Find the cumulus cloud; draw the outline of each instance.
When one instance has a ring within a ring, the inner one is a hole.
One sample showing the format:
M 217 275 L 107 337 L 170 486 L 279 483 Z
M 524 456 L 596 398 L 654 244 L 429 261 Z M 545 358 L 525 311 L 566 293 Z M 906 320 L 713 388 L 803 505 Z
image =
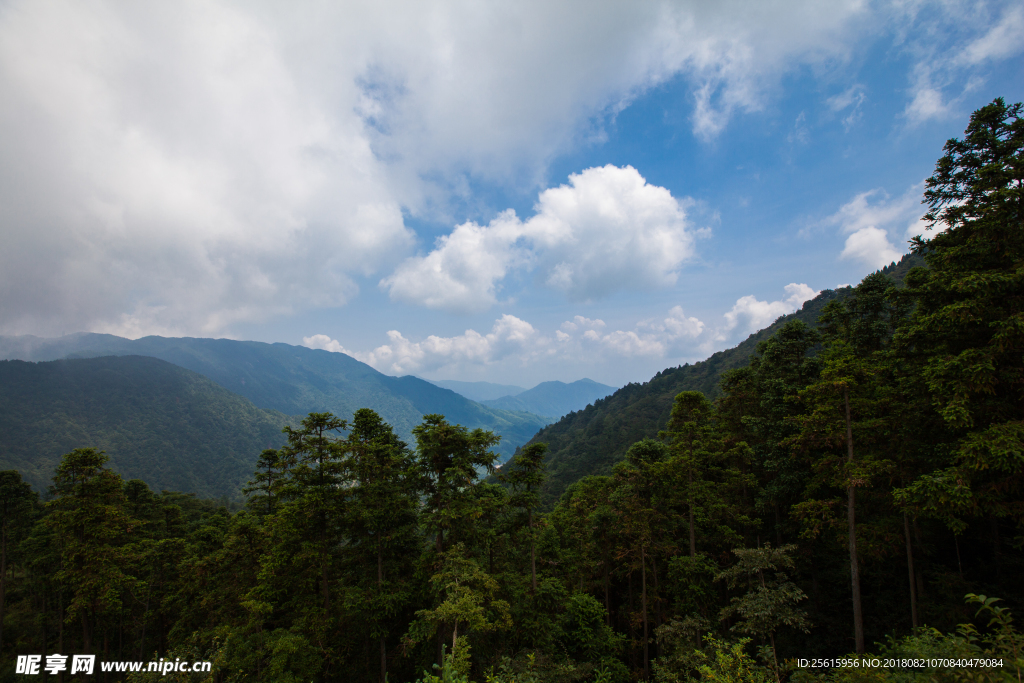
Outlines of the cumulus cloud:
M 926 223 L 920 219 L 924 213 L 921 202 L 923 182 L 913 186 L 900 196 L 892 198 L 882 189 L 874 189 L 857 195 L 826 220 L 826 224 L 838 226 L 847 236 L 840 258 L 857 260 L 871 268 L 880 268 L 900 259 L 905 251 L 900 250 L 892 243 L 890 236 L 903 243 L 916 235 L 924 234 Z
M 401 375 L 417 372 L 429 372 L 446 369 L 462 369 L 468 366 L 486 366 L 512 357 L 522 362 L 543 353 L 551 341 L 536 331 L 531 324 L 507 313 L 497 320 L 488 334 L 481 334 L 471 329 L 461 335 L 452 337 L 429 336 L 418 342 L 412 342 L 395 329 L 388 332 L 389 342 L 365 353 L 348 351 L 336 340 L 322 334 L 304 337 L 304 344 L 309 347 L 345 353 L 386 373 Z
M 316 334 L 309 337 L 303 337 L 303 345 L 309 348 L 344 354 L 355 357 L 355 353 L 346 349 L 336 340 L 324 334 Z
M 538 330 L 528 322 L 508 313 L 497 319 L 489 332 L 483 334 L 472 329 L 453 337 L 430 335 L 416 342 L 397 330 L 387 332 L 389 342 L 367 352 L 351 351 L 329 335 L 317 334 L 302 339 L 307 347 L 347 354 L 385 373 L 399 375 L 416 372 L 451 377 L 479 376 L 480 372 L 495 367 L 537 367 L 546 363 L 561 365 L 592 365 L 614 359 L 629 360 L 636 359 L 657 360 L 702 358 L 756 330 L 768 326 L 779 316 L 794 312 L 806 301 L 819 293 L 804 283 L 791 283 L 784 288 L 786 296 L 778 301 L 762 301 L 751 295 L 739 298 L 732 309 L 724 314 L 720 324 L 710 325 L 685 312 L 681 306 L 674 306 L 666 314 L 636 322 L 631 328 L 611 329 L 604 320 L 577 315 L 563 323 L 550 334 Z
M 704 357 L 725 344 L 737 341 L 748 334 L 768 326 L 780 316 L 795 312 L 806 301 L 818 295 L 818 291 L 803 283 L 790 283 L 784 287 L 786 297 L 775 301 L 762 301 L 750 294 L 737 300 L 732 309 L 724 314 L 720 324 L 708 324 L 695 317 L 687 315 L 681 306 L 673 306 L 665 316 L 640 321 L 631 329 L 604 330 L 606 326 L 603 320 L 591 320 L 578 316 L 564 323 L 556 334 L 562 353 L 577 355 L 615 357 L 685 358 Z
M 744 296 L 737 300 L 732 309 L 725 314 L 725 331 L 730 332 L 735 331 L 742 334 L 748 334 L 766 327 L 779 317 L 794 312 L 800 308 L 804 302 L 816 296 L 820 293 L 804 283 L 790 283 L 783 288 L 788 296 L 781 300 L 768 302 L 759 300 L 753 295 Z
M 635 168 L 606 166 L 571 175 L 568 184 L 540 192 L 533 217 L 523 222 L 509 209 L 485 226 L 467 222 L 439 240 L 434 249 L 424 256 L 411 257 L 380 283 L 393 299 L 453 311 L 481 311 L 496 303 L 501 280 L 515 267 L 534 269 L 541 284 L 562 293 L 571 301 L 593 300 L 621 289 L 640 290 L 674 284 L 680 265 L 693 255 L 694 230 L 689 229 L 684 202 L 675 199 L 667 189 L 648 184 Z
M 873 226 L 868 226 L 855 232 L 848 237 L 840 256 L 843 259 L 855 259 L 873 268 L 880 268 L 900 259 L 902 255 L 889 241 L 886 231 Z
M 599 320 L 591 321 L 587 324 L 576 324 L 571 330 L 581 332 L 574 338 L 578 343 L 579 350 L 573 349 L 572 353 L 596 354 L 631 358 L 639 356 L 661 358 L 668 356 L 677 356 L 691 350 L 694 340 L 700 338 L 705 329 L 705 324 L 695 317 L 688 317 L 680 306 L 675 306 L 669 311 L 667 316 L 638 322 L 634 329 L 603 332 L 604 322 Z M 564 343 L 574 340 L 570 334 L 559 338 Z M 562 325 L 563 330 L 575 324 L 568 322 Z

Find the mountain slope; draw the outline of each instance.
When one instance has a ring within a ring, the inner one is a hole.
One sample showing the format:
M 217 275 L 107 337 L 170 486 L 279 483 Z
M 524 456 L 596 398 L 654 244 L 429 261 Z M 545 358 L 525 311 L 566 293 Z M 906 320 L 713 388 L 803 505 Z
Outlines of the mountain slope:
M 542 491 L 542 501 L 551 505 L 569 484 L 587 475 L 608 473 L 615 462 L 621 459 L 630 445 L 644 438 L 655 438 L 667 422 L 674 397 L 681 391 L 698 390 L 713 399 L 720 395 L 719 378 L 723 372 L 746 365 L 759 342 L 769 338 L 789 320 L 800 320 L 814 327 L 824 306 L 830 301 L 846 296 L 852 289 L 845 288 L 838 290 L 824 290 L 815 298 L 805 302 L 801 310 L 779 318 L 771 325 L 751 335 L 735 347 L 714 354 L 704 361 L 664 370 L 645 383 L 631 383 L 581 411 L 570 413 L 557 422 L 542 429 L 529 443 L 543 442 L 549 444 L 548 479 Z M 900 285 L 911 267 L 925 265 L 922 257 L 908 253 L 901 261 L 881 269 Z
M 411 431 L 426 413 L 442 413 L 453 423 L 493 430 L 504 438 L 496 451 L 509 455 L 548 422 L 538 416 L 485 407 L 449 390 L 411 376 L 398 378 L 385 375 L 347 355 L 291 345 L 221 339 L 147 337 L 135 340 L 100 334 L 76 334 L 54 339 L 31 337 L 0 337 L 0 358 L 26 360 L 51 360 L 73 357 L 91 357 L 128 354 L 155 357 L 201 374 L 225 388 L 250 400 L 257 406 L 291 415 L 328 411 L 347 419 L 357 409 L 365 407 L 375 410 L 411 443 Z
M 433 384 L 453 391 L 474 401 L 481 402 L 519 394 L 527 390 L 523 387 L 481 381 L 471 382 L 452 380 L 428 380 Z
M 580 410 L 597 400 L 614 392 L 616 388 L 587 379 L 582 379 L 568 384 L 558 381 L 544 382 L 531 389 L 514 396 L 506 396 L 492 400 L 480 401 L 485 405 L 495 408 L 528 412 L 548 417 L 553 421 L 573 411 Z
M 109 357 L 42 362 L 0 361 L 0 469 L 17 469 L 35 488 L 45 491 L 63 454 L 78 447 L 97 447 L 111 455 L 111 466 L 127 479 L 141 478 L 155 490 L 166 489 L 184 491 L 203 497 L 239 496 L 241 487 L 250 479 L 261 449 L 284 445 L 283 426 L 292 420 L 280 412 L 264 410 L 198 374 L 155 358 L 135 356 Z

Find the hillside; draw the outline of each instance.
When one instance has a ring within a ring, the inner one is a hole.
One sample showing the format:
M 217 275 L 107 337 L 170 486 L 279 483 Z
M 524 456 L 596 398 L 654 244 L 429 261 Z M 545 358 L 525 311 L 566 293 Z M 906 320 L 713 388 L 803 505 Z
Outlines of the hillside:
M 523 387 L 512 385 L 506 385 L 480 381 L 471 382 L 452 380 L 428 380 L 433 384 L 456 392 L 474 401 L 482 402 L 508 396 L 514 396 L 527 390 Z
M 97 447 L 111 456 L 111 466 L 126 479 L 141 478 L 153 489 L 186 491 L 207 498 L 240 496 L 240 488 L 251 478 L 258 455 L 265 448 L 283 445 L 282 426 L 293 421 L 280 412 L 264 410 L 200 375 L 156 358 L 126 356 L 44 362 L 0 361 L 0 469 L 16 469 L 38 490 L 45 491 L 63 454 L 79 447 Z
M 508 455 L 534 435 L 547 421 L 538 416 L 486 407 L 453 392 L 412 376 L 396 377 L 387 376 L 347 355 L 285 344 L 219 339 L 146 337 L 136 340 L 101 334 L 76 334 L 52 339 L 25 336 L 0 338 L 0 358 L 36 361 L 116 355 L 134 355 L 154 357 L 203 375 L 226 389 L 246 398 L 258 407 L 291 415 L 328 411 L 347 418 L 360 408 L 372 408 L 388 421 L 403 438 L 412 443 L 411 431 L 426 413 L 442 413 L 452 422 L 492 430 L 503 437 L 497 452 Z
M 663 370 L 646 383 L 631 383 L 580 411 L 571 413 L 540 431 L 529 443 L 545 442 L 549 445 L 548 478 L 542 493 L 543 503 L 552 505 L 568 485 L 587 475 L 608 473 L 615 462 L 621 459 L 630 445 L 644 438 L 654 438 L 667 422 L 674 397 L 681 391 L 698 390 L 713 399 L 720 395 L 719 378 L 723 372 L 746 365 L 759 342 L 769 338 L 789 320 L 800 320 L 814 327 L 823 308 L 828 302 L 844 296 L 851 288 L 824 290 L 816 297 L 806 302 L 799 311 L 779 318 L 771 325 L 751 335 L 735 347 L 714 354 L 704 361 Z M 911 254 L 881 270 L 900 284 L 911 267 L 925 265 L 922 257 Z
M 523 411 L 547 417 L 554 421 L 571 412 L 582 409 L 596 400 L 607 396 L 615 391 L 615 387 L 602 384 L 589 379 L 582 379 L 568 384 L 558 381 L 542 382 L 533 388 L 513 396 L 505 396 L 497 399 L 480 401 L 485 405 L 499 409 Z

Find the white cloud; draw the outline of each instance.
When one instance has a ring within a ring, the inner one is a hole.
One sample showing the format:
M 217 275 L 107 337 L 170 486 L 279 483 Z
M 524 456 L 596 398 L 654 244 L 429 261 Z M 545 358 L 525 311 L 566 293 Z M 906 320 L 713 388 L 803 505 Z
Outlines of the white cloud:
M 804 283 L 789 283 L 784 289 L 788 296 L 784 299 L 770 302 L 758 300 L 754 295 L 744 296 L 737 300 L 732 309 L 724 315 L 726 320 L 725 331 L 741 334 L 748 334 L 766 327 L 779 317 L 794 312 L 800 308 L 804 302 L 816 296 L 820 293 Z
M 606 122 L 648 89 L 678 77 L 692 89 L 694 135 L 711 141 L 738 112 L 759 112 L 769 104 L 784 74 L 807 67 L 816 70 L 843 63 L 865 37 L 875 38 L 881 25 L 902 29 L 928 13 L 950 17 L 958 3 L 900 3 L 916 12 L 861 0 L 752 2 L 558 2 L 474 3 L 361 2 L 292 4 L 232 2 L 138 3 L 13 0 L 0 7 L 0 218 L 5 231 L 0 260 L 0 332 L 54 333 L 64 329 L 92 329 L 131 334 L 223 334 L 239 324 L 311 308 L 343 305 L 358 293 L 357 279 L 389 273 L 416 245 L 402 214 L 447 221 L 452 202 L 476 179 L 518 189 L 540 187 L 550 160 L 586 141 L 600 139 Z M 436 295 L 426 303 L 443 305 L 438 291 L 452 284 L 475 288 L 453 295 L 452 308 L 477 309 L 501 297 L 501 278 L 459 263 L 454 244 L 451 259 L 424 264 L 420 276 Z M 601 296 L 606 265 L 600 250 L 580 259 L 537 260 L 546 281 L 573 299 Z M 1012 6 L 994 23 L 968 31 L 962 61 L 973 64 L 1014 54 L 1020 20 Z M 645 287 L 671 280 L 679 250 L 654 263 L 650 276 L 633 273 L 630 286 Z M 518 242 L 507 247 L 486 244 L 498 267 L 517 268 Z M 561 246 L 543 246 L 543 256 L 553 259 Z M 926 97 L 914 111 L 928 113 Z
M 919 123 L 929 119 L 942 117 L 949 112 L 950 107 L 940 90 L 926 85 L 916 88 L 913 100 L 907 105 L 904 114 L 912 123 Z
M 857 194 L 852 200 L 842 206 L 837 212 L 827 219 L 826 223 L 839 226 L 844 233 L 852 233 L 866 227 L 877 226 L 887 226 L 895 228 L 904 228 L 908 234 L 920 228 L 921 223 L 920 219 L 924 212 L 921 201 L 924 185 L 923 181 L 911 187 L 899 197 L 891 198 L 883 189 L 878 188 Z
M 515 245 L 523 235 L 522 224 L 511 210 L 501 214 L 486 227 L 470 222 L 457 226 L 451 234 L 438 239 L 435 249 L 425 256 L 409 258 L 398 267 L 393 274 L 381 280 L 380 286 L 388 289 L 392 299 L 423 305 L 429 308 L 462 311 L 475 311 L 484 310 L 497 302 L 496 289 L 509 270 L 529 261 L 529 252 Z
M 304 344 L 309 347 L 345 353 L 388 374 L 402 375 L 414 372 L 434 372 L 439 370 L 490 365 L 512 357 L 522 362 L 543 353 L 552 341 L 539 334 L 529 323 L 507 313 L 497 320 L 489 333 L 483 335 L 471 329 L 461 335 L 452 337 L 429 336 L 418 342 L 412 342 L 395 329 L 388 332 L 389 343 L 364 353 L 347 351 L 338 341 L 322 334 L 304 337 Z
M 1024 52 L 1024 9 L 1018 1 L 997 2 L 981 3 L 942 3 L 936 7 L 921 3 L 896 4 L 897 14 L 904 14 L 903 20 L 909 19 L 920 39 L 908 41 L 907 49 L 915 58 L 910 75 L 912 97 L 904 109 L 904 117 L 911 126 L 931 120 L 964 115 L 958 108 L 969 93 L 977 89 L 986 75 L 981 69 L 990 61 L 1010 58 Z
M 342 353 L 354 357 L 355 353 L 346 349 L 336 340 L 324 334 L 316 334 L 310 337 L 303 337 L 303 345 L 312 349 L 318 349 L 338 353 Z
M 423 256 L 409 258 L 381 283 L 393 299 L 453 311 L 481 311 L 496 303 L 501 280 L 515 267 L 535 270 L 541 283 L 575 301 L 593 300 L 623 289 L 641 290 L 674 284 L 680 265 L 693 255 L 694 231 L 689 229 L 684 205 L 663 188 L 648 184 L 633 167 L 618 168 L 610 165 L 571 175 L 568 184 L 540 192 L 533 217 L 523 222 L 509 209 L 484 227 L 471 222 L 458 226 L 451 234 L 440 238 L 434 250 Z
M 584 331 L 580 338 L 583 345 L 612 356 L 631 357 L 644 356 L 661 358 L 667 356 L 674 356 L 692 350 L 693 342 L 701 336 L 705 329 L 705 324 L 695 317 L 687 317 L 681 306 L 674 306 L 665 317 L 638 322 L 634 330 L 615 330 L 606 334 L 600 331 L 604 324 L 592 326 Z
M 1011 4 L 995 26 L 982 36 L 970 42 L 954 61 L 961 64 L 976 65 L 989 60 L 1002 59 L 1014 56 L 1024 50 L 1024 8 L 1019 3 Z
M 911 237 L 925 233 L 926 223 L 920 219 L 925 212 L 920 203 L 924 183 L 918 183 L 899 196 L 891 199 L 883 189 L 874 189 L 857 195 L 826 220 L 826 224 L 838 226 L 847 236 L 840 258 L 858 260 L 871 268 L 880 268 L 900 259 L 907 249 L 900 251 L 892 242 L 889 236 L 904 243 Z
M 880 268 L 900 259 L 903 255 L 889 242 L 887 232 L 872 225 L 858 230 L 849 236 L 846 241 L 840 259 L 855 259 L 872 268 Z
M 399 375 L 416 372 L 441 377 L 479 377 L 484 373 L 508 373 L 510 369 L 547 367 L 558 371 L 567 367 L 593 367 L 611 360 L 630 361 L 636 359 L 651 361 L 674 359 L 696 360 L 737 341 L 751 332 L 769 325 L 779 316 L 793 312 L 819 293 L 805 284 L 791 283 L 784 288 L 786 296 L 778 301 L 761 301 L 752 296 L 741 297 L 716 327 L 685 313 L 681 306 L 674 306 L 664 315 L 638 321 L 632 328 L 609 330 L 605 321 L 578 315 L 564 322 L 551 335 L 539 330 L 525 320 L 506 314 L 496 320 L 489 332 L 482 334 L 472 329 L 453 337 L 430 335 L 415 342 L 396 329 L 387 332 L 388 342 L 368 352 L 349 351 L 338 341 L 322 333 L 302 338 L 305 346 L 347 354 L 385 373 Z
M 865 87 L 861 84 L 854 84 L 841 93 L 827 99 L 826 103 L 832 112 L 838 113 L 848 109 L 850 110 L 848 114 L 842 118 L 844 129 L 848 131 L 861 117 L 861 106 L 866 100 Z

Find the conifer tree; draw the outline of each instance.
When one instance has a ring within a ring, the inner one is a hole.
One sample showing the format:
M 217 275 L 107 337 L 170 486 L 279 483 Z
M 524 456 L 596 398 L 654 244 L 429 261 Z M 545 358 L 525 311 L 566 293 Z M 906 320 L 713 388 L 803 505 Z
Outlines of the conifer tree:
M 905 317 L 905 307 L 892 296 L 892 284 L 887 276 L 876 272 L 865 279 L 844 302 L 834 301 L 827 305 L 819 320 L 825 347 L 821 355 L 821 370 L 818 379 L 799 393 L 809 412 L 795 418 L 803 429 L 794 439 L 817 453 L 813 466 L 818 479 L 811 487 L 846 489 L 847 544 L 849 552 L 855 647 L 862 654 L 865 647 L 856 523 L 856 490 L 870 486 L 873 478 L 892 469 L 892 463 L 887 450 L 890 409 L 884 384 L 889 357 L 886 352 L 895 329 Z M 811 499 L 796 505 L 796 513 L 807 517 L 828 508 L 828 503 Z
M 0 471 L 0 653 L 4 653 L 4 643 L 3 638 L 8 566 L 17 544 L 29 529 L 37 497 L 28 483 L 22 481 L 20 473 L 15 470 Z
M 469 430 L 462 426 L 449 424 L 440 414 L 424 415 L 422 423 L 412 430 L 417 441 L 416 456 L 417 467 L 422 476 L 423 504 L 421 511 L 421 522 L 428 533 L 434 535 L 434 562 L 440 562 L 447 549 L 469 535 L 471 522 L 482 514 L 475 488 L 482 472 L 493 472 L 493 465 L 497 456 L 489 450 L 501 439 L 491 432 L 480 429 Z M 446 627 L 442 622 L 437 631 L 437 664 L 442 667 Z
M 407 573 L 411 563 L 407 560 L 414 551 L 414 533 L 419 479 L 414 470 L 412 453 L 376 412 L 361 408 L 354 415 L 350 432 L 345 442 L 345 479 L 351 486 L 348 514 L 349 555 L 354 562 L 357 573 L 352 582 L 359 587 L 360 599 L 355 601 L 369 626 L 370 636 L 378 642 L 380 659 L 380 682 L 387 678 L 387 639 L 393 627 L 392 621 L 409 597 L 409 589 L 400 578 L 403 567 Z
M 913 249 L 924 256 L 929 268 L 913 270 L 907 278 L 910 296 L 917 306 L 909 325 L 898 337 L 905 354 L 920 360 L 921 372 L 934 408 L 953 432 L 950 458 L 900 492 L 900 500 L 961 530 L 964 516 L 1013 519 L 1018 525 L 1024 523 L 1024 509 L 1016 502 L 1024 486 L 1021 454 L 1024 450 L 1024 150 L 1024 126 L 1021 103 L 1008 105 L 1000 98 L 973 113 L 963 139 L 950 138 L 932 176 L 926 181 L 925 203 L 930 207 L 925 217 L 936 232 L 913 239 Z
M 534 512 L 539 502 L 538 490 L 543 484 L 546 478 L 544 470 L 544 457 L 547 451 L 547 444 L 535 442 L 518 451 L 502 469 L 498 476 L 499 481 L 510 486 L 512 492 L 507 503 L 511 507 L 520 509 L 525 513 L 530 547 L 531 596 L 535 596 L 537 591 L 536 552 L 536 536 L 534 528 Z
M 121 609 L 122 589 L 135 580 L 124 571 L 128 561 L 124 546 L 126 536 L 139 525 L 126 511 L 126 501 L 120 476 L 105 467 L 108 455 L 92 448 L 81 448 L 65 454 L 57 468 L 52 489 L 54 499 L 47 504 L 50 513 L 45 522 L 57 531 L 61 546 L 61 566 L 56 579 L 70 591 L 71 599 L 65 610 L 65 621 L 69 624 L 78 619 L 82 629 L 82 646 L 85 652 L 92 652 L 94 631 L 97 623 Z

